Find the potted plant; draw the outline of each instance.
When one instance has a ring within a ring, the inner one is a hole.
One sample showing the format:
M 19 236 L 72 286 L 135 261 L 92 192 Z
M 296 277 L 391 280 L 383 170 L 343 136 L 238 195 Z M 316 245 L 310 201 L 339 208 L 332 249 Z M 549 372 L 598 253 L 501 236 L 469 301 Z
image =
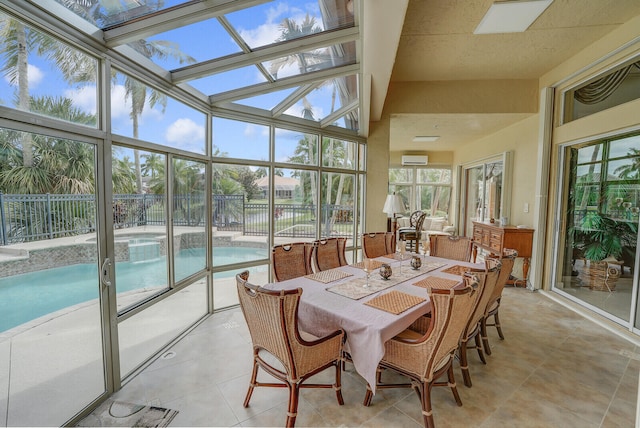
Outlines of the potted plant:
M 574 229 L 574 248 L 586 260 L 585 271 L 589 279 L 589 288 L 595 290 L 615 290 L 615 284 L 621 273 L 622 260 L 620 261 L 624 251 L 629 251 L 629 248 L 634 247 L 637 239 L 637 227 L 634 223 L 621 220 L 615 220 L 596 212 L 588 212 L 583 219 L 579 227 Z

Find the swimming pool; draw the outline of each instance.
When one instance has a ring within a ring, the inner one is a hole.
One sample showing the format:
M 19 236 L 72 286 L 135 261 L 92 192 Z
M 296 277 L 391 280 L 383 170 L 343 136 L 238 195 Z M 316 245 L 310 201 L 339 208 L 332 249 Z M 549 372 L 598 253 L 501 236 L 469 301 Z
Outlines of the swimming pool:
M 71 265 L 13 276 L 0 278 L 0 333 L 7 330 L 56 311 L 98 298 L 98 272 L 97 263 Z M 143 262 L 118 262 L 116 266 L 117 292 L 122 293 L 166 284 L 167 269 L 165 257 Z M 225 247 L 213 247 L 215 266 L 254 260 L 267 257 L 268 253 L 265 248 Z M 205 255 L 204 248 L 183 250 L 176 254 L 175 266 L 177 278 L 183 278 L 201 269 Z M 226 273 L 218 273 L 215 278 L 224 277 Z M 227 276 L 233 276 L 234 272 L 229 272 Z

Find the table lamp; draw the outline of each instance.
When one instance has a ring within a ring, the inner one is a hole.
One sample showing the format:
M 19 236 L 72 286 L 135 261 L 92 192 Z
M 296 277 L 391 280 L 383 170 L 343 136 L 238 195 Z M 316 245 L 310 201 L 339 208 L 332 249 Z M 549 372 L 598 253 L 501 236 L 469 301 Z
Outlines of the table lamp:
M 395 192 L 392 194 L 387 196 L 383 209 L 383 212 L 387 214 L 392 220 L 391 227 L 393 232 L 396 232 L 397 226 L 396 213 L 403 212 L 404 210 L 404 205 L 400 196 L 395 194 Z

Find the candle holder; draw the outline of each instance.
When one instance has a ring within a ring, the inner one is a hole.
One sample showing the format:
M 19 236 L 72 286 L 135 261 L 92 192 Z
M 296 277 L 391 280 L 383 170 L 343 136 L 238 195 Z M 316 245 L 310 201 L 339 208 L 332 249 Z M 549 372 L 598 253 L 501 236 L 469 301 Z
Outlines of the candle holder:
M 411 261 L 411 267 L 415 270 L 419 270 L 422 264 L 422 261 L 419 255 L 413 255 Z
M 392 274 L 392 269 L 390 265 L 385 263 L 386 264 L 382 264 L 379 270 L 379 273 L 382 278 L 383 279 L 388 281 Z

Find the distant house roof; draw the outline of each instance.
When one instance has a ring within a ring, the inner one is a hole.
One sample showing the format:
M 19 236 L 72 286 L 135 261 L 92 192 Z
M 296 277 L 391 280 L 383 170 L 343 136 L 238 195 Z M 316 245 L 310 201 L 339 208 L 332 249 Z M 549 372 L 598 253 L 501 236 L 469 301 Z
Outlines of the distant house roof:
M 275 175 L 274 180 L 275 190 L 293 190 L 301 184 L 298 179 L 290 177 L 283 177 Z M 255 181 L 256 185 L 263 190 L 269 190 L 269 179 L 265 176 Z

